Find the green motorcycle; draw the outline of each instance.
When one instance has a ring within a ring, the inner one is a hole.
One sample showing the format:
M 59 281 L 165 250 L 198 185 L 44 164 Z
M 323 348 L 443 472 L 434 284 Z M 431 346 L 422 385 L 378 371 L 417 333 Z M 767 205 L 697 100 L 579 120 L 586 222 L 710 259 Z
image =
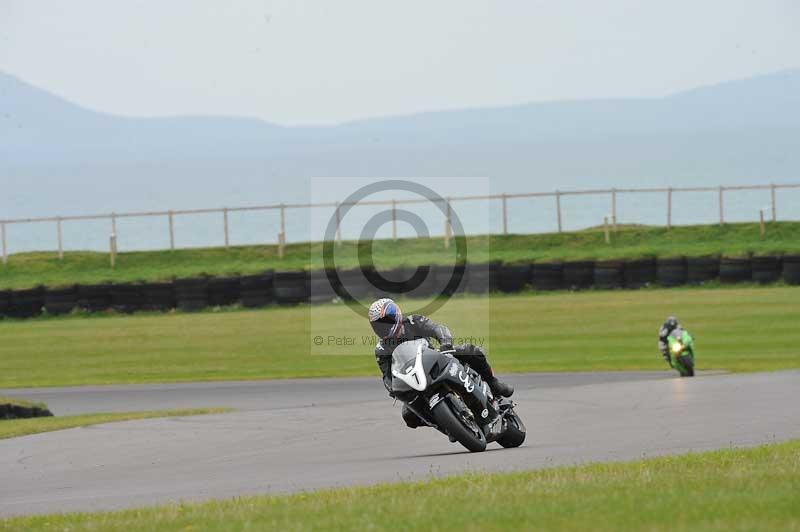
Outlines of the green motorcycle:
M 679 327 L 673 330 L 667 338 L 669 358 L 667 360 L 672 368 L 676 369 L 682 377 L 691 377 L 695 375 L 694 361 L 693 339 L 689 332 Z

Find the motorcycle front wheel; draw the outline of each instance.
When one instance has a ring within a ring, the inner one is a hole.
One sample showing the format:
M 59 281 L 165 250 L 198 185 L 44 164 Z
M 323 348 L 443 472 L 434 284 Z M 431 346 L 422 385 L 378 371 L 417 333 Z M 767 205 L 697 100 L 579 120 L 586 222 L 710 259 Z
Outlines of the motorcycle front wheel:
M 467 419 L 463 414 L 455 412 L 449 400 L 446 398 L 435 405 L 431 411 L 432 416 L 434 420 L 439 428 L 457 441 L 471 452 L 481 452 L 485 450 L 487 444 L 485 436 L 482 431 L 478 428 L 474 421 Z

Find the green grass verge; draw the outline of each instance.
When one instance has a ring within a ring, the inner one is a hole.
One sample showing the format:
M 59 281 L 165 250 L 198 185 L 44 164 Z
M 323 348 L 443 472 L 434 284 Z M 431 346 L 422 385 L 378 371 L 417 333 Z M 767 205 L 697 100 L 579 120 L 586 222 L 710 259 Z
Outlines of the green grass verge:
M 0 522 L 0 530 L 257 530 L 612 530 L 722 530 L 800 530 L 800 441 L 786 443 L 620 463 L 598 464 L 507 474 L 471 474 L 423 482 L 379 485 L 371 487 L 329 490 L 297 495 L 250 497 L 190 504 L 179 504 L 107 513 L 67 514 L 14 518 Z
M 40 320 L 0 321 L 0 388 L 89 384 L 378 375 L 373 355 L 374 339 L 366 321 L 342 304 L 316 306 L 277 307 L 255 310 L 122 316 L 73 316 Z M 467 336 L 487 348 L 492 362 L 498 372 L 625 370 L 668 370 L 657 350 L 657 330 L 666 315 L 676 314 L 696 338 L 697 368 L 749 371 L 800 367 L 797 326 L 800 321 L 800 287 L 688 288 L 629 291 L 599 291 L 454 297 L 430 317 L 449 325 L 458 339 Z M 313 337 L 351 338 L 354 345 L 314 347 Z M 400 301 L 407 314 L 415 311 L 420 301 Z
M 198 408 L 194 409 L 182 409 L 113 413 L 99 413 L 69 416 L 31 418 L 0 421 L 0 439 L 12 438 L 32 434 L 107 423 L 152 418 L 189 416 L 229 412 L 231 409 L 219 408 Z
M 620 228 L 612 237 L 612 244 L 605 244 L 602 231 L 594 230 L 552 234 L 475 236 L 467 239 L 468 261 L 482 263 L 498 260 L 509 262 L 588 258 L 626 258 L 648 256 L 659 256 L 724 254 L 731 255 L 783 253 L 787 252 L 800 253 L 800 222 L 769 223 L 765 240 L 760 240 L 758 224 L 736 224 L 675 227 L 671 229 L 640 226 Z M 55 252 L 22 253 L 11 255 L 7 265 L 0 267 L 0 289 L 29 287 L 37 285 L 57 286 L 78 283 L 88 284 L 109 281 L 165 280 L 174 277 L 187 277 L 204 273 L 214 275 L 254 273 L 269 269 L 320 269 L 322 265 L 322 245 L 318 242 L 287 245 L 285 258 L 278 258 L 277 247 L 272 245 L 239 247 L 120 253 L 116 269 L 111 271 L 107 254 L 92 252 L 67 252 L 61 261 Z M 372 258 L 378 268 L 390 268 L 402 265 L 453 263 L 454 245 L 445 251 L 441 239 L 405 239 L 394 242 L 387 240 L 374 241 Z M 357 266 L 357 242 L 345 242 L 336 252 L 336 264 L 342 267 Z

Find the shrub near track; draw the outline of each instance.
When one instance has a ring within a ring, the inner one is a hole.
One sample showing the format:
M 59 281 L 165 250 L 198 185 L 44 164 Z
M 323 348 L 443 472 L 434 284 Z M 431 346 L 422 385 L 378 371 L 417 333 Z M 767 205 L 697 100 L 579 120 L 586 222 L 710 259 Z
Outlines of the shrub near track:
M 129 316 L 77 316 L 25 321 L 0 320 L 0 387 L 11 387 L 303 377 L 376 376 L 378 372 L 373 355 L 374 342 L 367 323 L 343 305 L 328 305 L 196 313 L 144 314 Z M 486 347 L 498 372 L 614 370 L 668 370 L 656 348 L 656 331 L 667 314 L 676 314 L 696 338 L 697 368 L 750 371 L 800 367 L 796 328 L 800 318 L 800 287 L 690 288 L 648 290 L 478 296 L 456 296 L 430 317 L 449 325 L 457 337 L 471 336 Z M 334 348 L 333 356 L 312 356 L 310 317 L 313 309 L 315 335 L 354 338 L 354 345 Z M 420 301 L 400 301 L 408 312 Z
M 0 530 L 212 530 L 560 530 L 665 530 L 716 530 L 720 531 L 755 530 L 800 530 L 800 442 L 796 441 L 747 449 L 733 449 L 623 463 L 599 464 L 506 474 L 471 474 L 424 482 L 380 485 L 371 487 L 330 490 L 286 496 L 247 497 L 203 503 L 172 505 L 108 513 L 62 514 L 0 520 Z

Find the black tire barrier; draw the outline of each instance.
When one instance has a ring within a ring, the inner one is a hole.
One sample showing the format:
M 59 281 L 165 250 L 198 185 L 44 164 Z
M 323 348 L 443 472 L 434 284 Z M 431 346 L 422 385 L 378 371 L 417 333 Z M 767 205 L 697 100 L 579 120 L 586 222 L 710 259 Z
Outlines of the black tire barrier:
M 154 282 L 152 283 L 142 283 L 141 288 L 144 301 L 141 307 L 145 310 L 154 311 L 165 311 L 170 310 L 176 307 L 176 302 L 173 284 L 170 282 Z
M 656 262 L 654 258 L 643 258 L 626 261 L 624 265 L 624 286 L 628 288 L 640 288 L 648 286 L 656 282 Z
M 468 280 L 467 277 L 465 265 L 450 265 L 446 266 L 438 266 L 434 269 L 434 273 L 436 280 L 437 292 L 447 296 L 451 296 L 456 293 L 463 293 L 466 289 Z M 448 287 L 451 279 L 455 279 L 457 283 L 456 286 Z
M 183 311 L 196 311 L 204 309 L 208 306 L 207 291 L 208 279 L 201 277 L 197 278 L 175 279 L 173 283 L 177 308 Z
M 624 261 L 614 260 L 601 260 L 595 262 L 594 269 L 594 286 L 601 289 L 607 289 L 622 288 L 624 281 L 624 269 L 625 265 Z
M 702 257 L 686 257 L 687 273 L 687 282 L 690 284 L 699 284 L 710 281 L 713 281 L 719 278 L 719 274 L 720 258 L 712 256 L 706 256 Z
M 208 279 L 207 290 L 207 298 L 209 306 L 218 307 L 234 305 L 239 302 L 241 298 L 241 283 L 239 277 L 216 277 Z
M 8 311 L 8 316 L 18 318 L 27 318 L 37 316 L 41 314 L 44 304 L 44 287 L 37 287 L 30 289 L 12 291 Z
M 374 269 L 370 268 L 365 268 L 366 273 L 362 273 L 361 269 L 357 268 L 338 270 L 338 274 L 339 284 L 333 288 L 338 289 L 338 294 L 340 298 L 348 300 L 357 300 L 361 301 L 379 296 L 384 297 L 388 294 L 380 292 L 368 279 L 374 278 L 375 274 Z
M 467 264 L 465 271 L 467 282 L 466 291 L 470 293 L 477 293 L 482 294 L 491 292 L 496 289 L 498 272 L 500 263 L 485 263 L 483 264 Z
M 656 280 L 661 286 L 668 287 L 678 286 L 686 284 L 687 280 L 687 263 L 685 257 L 672 257 L 670 258 L 658 258 L 656 261 Z
M 0 317 L 7 315 L 10 304 L 11 293 L 7 290 L 0 290 Z
M 288 271 L 286 272 L 275 272 L 273 282 L 273 288 L 276 302 L 279 304 L 295 304 L 309 301 L 309 281 L 308 272 L 304 271 Z
M 549 263 L 538 263 L 534 262 L 530 271 L 530 277 L 529 281 L 531 286 L 536 290 L 545 291 L 562 289 L 565 287 L 564 276 L 564 263 L 557 262 Z M 591 285 L 591 269 L 589 281 Z
M 111 290 L 112 306 L 115 311 L 123 313 L 132 313 L 136 311 L 144 309 L 145 305 L 145 298 L 140 284 L 116 284 L 112 285 Z
M 563 264 L 563 283 L 565 288 L 575 290 L 589 288 L 594 284 L 594 261 L 570 261 Z
M 720 272 L 719 279 L 721 283 L 728 284 L 743 282 L 747 282 L 752 280 L 752 270 L 750 258 L 746 257 L 723 257 L 720 262 Z
M 244 276 L 240 278 L 241 288 L 241 301 L 243 306 L 249 308 L 256 308 L 265 306 L 273 302 L 273 273 L 271 271 L 256 275 Z
M 88 312 L 100 312 L 108 310 L 112 304 L 111 293 L 112 285 L 108 284 L 102 284 L 98 285 L 77 285 L 78 303 L 79 307 Z
M 531 264 L 501 264 L 497 273 L 496 279 L 497 283 L 497 289 L 502 292 L 507 293 L 511 293 L 523 291 L 530 281 L 531 273 Z
M 333 272 L 329 272 L 325 270 L 318 270 L 310 272 L 309 280 L 309 303 L 329 303 L 335 301 L 338 297 L 338 283 L 336 283 L 337 276 Z M 332 284 L 330 279 L 334 279 L 335 286 Z
M 49 417 L 54 415 L 48 409 L 37 406 L 24 406 L 15 404 L 5 403 L 0 405 L 0 420 L 19 419 L 38 417 Z
M 752 277 L 752 281 L 762 284 L 767 284 L 777 282 L 781 276 L 781 261 L 779 257 L 771 256 L 756 256 L 751 259 Z
M 790 285 L 800 285 L 800 255 L 786 255 L 782 257 L 782 277 L 784 282 Z
M 53 315 L 61 315 L 70 313 L 78 304 L 78 299 L 77 286 L 73 286 L 61 288 L 46 288 L 44 296 L 44 306 L 47 313 Z

